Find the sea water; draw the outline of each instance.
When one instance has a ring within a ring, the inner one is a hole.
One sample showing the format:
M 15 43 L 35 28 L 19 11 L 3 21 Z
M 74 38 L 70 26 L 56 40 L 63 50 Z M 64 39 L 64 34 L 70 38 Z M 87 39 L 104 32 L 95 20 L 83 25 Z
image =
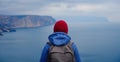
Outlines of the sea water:
M 70 24 L 69 25 L 69 34 L 67 35 L 71 36 L 72 40 L 71 41 L 75 43 L 77 45 L 80 55 L 81 61 L 84 62 L 120 62 L 120 24 L 118 23 L 72 23 Z M 36 28 L 24 29 L 16 29 L 16 32 L 12 32 L 4 33 L 3 32 L 4 36 L 0 36 L 0 62 L 39 62 L 42 50 L 46 42 L 48 42 L 48 36 L 53 33 L 53 26 L 49 26 L 45 27 Z

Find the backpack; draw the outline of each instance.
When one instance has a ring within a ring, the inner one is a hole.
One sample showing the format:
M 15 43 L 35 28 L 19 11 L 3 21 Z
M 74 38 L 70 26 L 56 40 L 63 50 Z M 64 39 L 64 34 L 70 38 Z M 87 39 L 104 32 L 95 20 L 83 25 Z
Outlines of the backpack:
M 48 56 L 47 62 L 75 62 L 75 58 L 73 50 L 71 46 L 73 43 L 74 42 L 69 42 L 68 44 L 61 46 L 56 46 L 50 43 L 51 42 L 46 42 L 50 45 Z

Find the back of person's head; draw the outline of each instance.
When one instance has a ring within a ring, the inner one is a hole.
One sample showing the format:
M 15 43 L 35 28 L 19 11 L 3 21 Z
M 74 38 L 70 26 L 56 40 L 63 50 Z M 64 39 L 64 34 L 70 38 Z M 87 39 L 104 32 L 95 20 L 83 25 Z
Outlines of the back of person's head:
M 63 20 L 59 20 L 55 23 L 54 28 L 54 32 L 63 32 L 67 34 L 68 32 L 68 27 L 67 23 Z

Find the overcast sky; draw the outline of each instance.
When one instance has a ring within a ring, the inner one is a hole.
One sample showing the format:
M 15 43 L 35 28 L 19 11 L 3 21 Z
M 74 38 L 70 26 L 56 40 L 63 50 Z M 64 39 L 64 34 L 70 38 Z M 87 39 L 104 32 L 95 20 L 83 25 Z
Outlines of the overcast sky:
M 0 15 L 49 15 L 54 17 L 67 16 L 90 16 L 105 17 L 110 21 L 113 22 L 120 22 L 120 0 L 0 0 Z

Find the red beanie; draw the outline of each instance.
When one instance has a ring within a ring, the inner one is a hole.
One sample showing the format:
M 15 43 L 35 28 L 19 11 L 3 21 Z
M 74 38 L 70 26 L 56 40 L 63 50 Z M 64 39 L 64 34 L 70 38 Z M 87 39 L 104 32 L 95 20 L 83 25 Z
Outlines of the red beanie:
M 56 22 L 54 26 L 54 32 L 63 32 L 67 34 L 68 32 L 68 27 L 67 23 L 63 20 L 60 20 Z

